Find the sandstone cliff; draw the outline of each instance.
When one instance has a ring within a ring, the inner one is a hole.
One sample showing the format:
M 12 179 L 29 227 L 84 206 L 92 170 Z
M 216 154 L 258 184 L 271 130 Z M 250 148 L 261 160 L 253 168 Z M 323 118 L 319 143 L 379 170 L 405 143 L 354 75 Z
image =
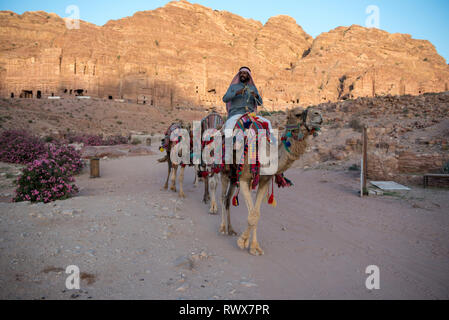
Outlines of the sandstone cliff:
M 223 105 L 221 99 L 232 77 L 242 64 L 251 67 L 267 108 L 281 108 L 295 104 L 306 105 L 361 96 L 413 94 L 448 91 L 449 67 L 429 41 L 412 39 L 410 35 L 389 33 L 381 30 L 364 28 L 356 25 L 336 28 L 313 39 L 290 16 L 273 16 L 265 24 L 224 11 L 218 11 L 185 1 L 174 1 L 156 10 L 139 12 L 130 17 L 109 22 L 102 27 L 81 21 L 80 29 L 68 30 L 64 20 L 55 14 L 43 12 L 27 12 L 21 15 L 6 11 L 0 12 L 0 94 L 4 97 L 32 94 L 51 95 L 74 94 L 74 90 L 82 89 L 84 94 L 107 98 L 123 98 L 160 106 L 193 105 Z

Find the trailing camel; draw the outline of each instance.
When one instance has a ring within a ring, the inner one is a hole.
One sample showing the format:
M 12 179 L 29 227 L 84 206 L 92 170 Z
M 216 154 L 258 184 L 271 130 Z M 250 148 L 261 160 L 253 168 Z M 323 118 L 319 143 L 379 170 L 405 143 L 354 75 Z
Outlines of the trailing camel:
M 218 208 L 216 198 L 216 188 L 218 184 L 220 175 L 219 171 L 216 170 L 216 166 L 214 164 L 208 165 L 204 163 L 202 158 L 197 175 L 197 176 L 203 179 L 204 183 L 204 191 L 203 202 L 207 204 L 210 199 L 210 205 L 209 214 L 217 214 Z M 201 120 L 201 131 L 203 135 L 207 130 L 213 129 L 219 130 L 223 127 L 224 121 L 221 115 L 214 110 Z M 214 139 L 212 139 L 206 143 L 202 141 L 202 154 L 207 143 L 212 143 Z M 209 186 L 211 191 L 209 193 Z
M 177 192 L 176 185 L 176 180 L 178 168 L 180 166 L 180 171 L 178 180 L 179 188 L 179 197 L 185 198 L 185 194 L 183 190 L 183 185 L 185 166 L 187 165 L 173 163 L 170 155 L 173 148 L 178 142 L 171 141 L 170 138 L 171 133 L 177 129 L 186 129 L 189 134 L 191 133 L 191 127 L 190 123 L 186 123 L 181 120 L 180 122 L 176 122 L 171 124 L 167 130 L 161 146 L 160 150 L 167 152 L 164 158 L 157 160 L 161 163 L 167 162 L 168 166 L 168 172 L 166 181 L 164 185 L 164 189 L 167 190 L 168 189 L 169 181 L 171 181 L 171 185 L 170 189 L 174 192 Z M 197 178 L 195 178 L 194 184 L 197 185 Z

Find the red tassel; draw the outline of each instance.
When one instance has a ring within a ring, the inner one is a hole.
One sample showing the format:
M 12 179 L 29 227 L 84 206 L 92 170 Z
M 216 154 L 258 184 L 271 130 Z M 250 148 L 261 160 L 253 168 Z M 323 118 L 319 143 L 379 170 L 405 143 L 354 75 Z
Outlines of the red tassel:
M 235 194 L 235 195 L 232 200 L 232 205 L 236 207 L 239 206 L 239 201 L 238 197 L 240 189 L 238 188 Z
M 234 196 L 232 200 L 232 205 L 236 207 L 239 206 L 238 194 Z
M 272 205 L 274 201 L 274 194 L 272 193 L 268 200 L 268 204 Z
M 277 203 L 274 197 L 274 179 L 272 179 L 272 192 L 270 197 L 269 195 L 267 202 L 274 207 L 278 206 L 277 205 Z M 269 190 L 268 192 L 267 196 L 269 194 Z

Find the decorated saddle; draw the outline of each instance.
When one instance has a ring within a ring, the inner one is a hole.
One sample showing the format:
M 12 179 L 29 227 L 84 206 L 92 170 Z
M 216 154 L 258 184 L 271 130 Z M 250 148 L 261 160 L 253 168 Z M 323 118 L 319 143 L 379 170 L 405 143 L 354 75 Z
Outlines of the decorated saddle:
M 170 139 L 171 133 L 177 129 L 181 128 L 181 124 L 179 123 L 172 123 L 169 128 L 166 130 L 165 135 L 161 142 L 161 145 L 159 149 L 161 152 L 165 151 L 169 149 Z
M 234 149 L 244 148 L 240 159 L 234 159 L 236 164 L 231 166 L 231 175 L 230 177 L 231 183 L 235 185 L 239 188 L 239 181 L 243 171 L 245 160 L 247 158 L 252 176 L 252 189 L 256 189 L 259 183 L 261 166 L 260 164 L 258 152 L 259 144 L 258 146 L 259 136 L 263 139 L 267 138 L 267 146 L 271 141 L 269 123 L 265 121 L 254 113 L 246 113 L 239 118 L 234 126 L 234 130 L 239 129 L 246 133 L 244 138 L 243 145 L 239 145 L 239 141 L 234 137 Z M 275 182 L 278 186 L 283 188 L 292 186 L 293 184 L 289 179 L 285 178 L 283 174 L 276 174 L 272 183 L 272 191 L 271 195 L 267 195 L 267 199 L 268 203 L 274 206 L 276 205 L 273 188 Z M 223 171 L 225 164 L 225 140 L 223 136 L 223 144 L 222 155 L 223 159 L 221 168 Z M 239 190 L 233 198 L 232 203 L 235 207 L 239 205 L 238 196 Z M 260 129 L 264 129 L 266 131 L 261 131 Z M 266 135 L 265 137 L 259 135 Z
M 161 142 L 161 145 L 159 149 L 162 152 L 166 151 L 169 152 L 170 144 L 170 139 L 172 132 L 176 130 L 177 129 L 181 129 L 182 127 L 180 123 L 172 123 L 165 133 L 165 135 Z M 191 166 L 192 165 L 193 151 L 192 153 L 193 147 L 193 142 L 192 131 L 189 132 L 190 138 L 190 152 L 189 150 L 190 156 L 190 162 L 191 163 L 187 164 L 182 163 L 180 164 L 182 167 L 186 167 L 187 165 Z M 176 140 L 175 145 L 181 141 L 183 137 L 179 136 L 177 142 Z
M 242 173 L 245 161 L 246 157 L 250 166 L 250 170 L 253 176 L 252 188 L 255 189 L 259 183 L 260 167 L 260 162 L 258 156 L 258 147 L 259 135 L 266 134 L 267 143 L 270 143 L 270 138 L 269 123 L 260 118 L 254 113 L 247 113 L 238 119 L 233 130 L 239 129 L 246 133 L 244 140 L 243 151 L 240 159 L 236 159 L 237 166 L 235 171 L 231 177 L 231 183 L 239 185 L 239 179 Z M 242 147 L 235 138 L 235 149 L 237 150 Z M 266 130 L 262 133 L 261 129 Z
M 203 135 L 207 130 L 212 129 L 221 130 L 224 124 L 224 121 L 221 115 L 216 112 L 213 112 L 201 120 L 201 131 Z M 199 167 L 198 176 L 203 177 L 211 176 L 211 175 L 219 173 L 221 170 L 221 166 L 216 164 L 208 165 L 204 162 L 201 156 L 201 163 Z M 213 143 L 215 138 L 211 137 L 208 141 L 201 139 L 201 153 L 203 153 L 205 147 Z M 213 150 L 211 156 L 215 156 Z

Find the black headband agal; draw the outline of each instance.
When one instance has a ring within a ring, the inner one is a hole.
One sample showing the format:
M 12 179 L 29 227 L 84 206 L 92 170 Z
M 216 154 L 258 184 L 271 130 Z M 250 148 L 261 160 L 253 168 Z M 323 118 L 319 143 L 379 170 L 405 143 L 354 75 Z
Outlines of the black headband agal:
M 251 69 L 248 67 L 244 66 L 240 68 L 239 71 L 239 72 L 243 69 L 245 68 L 249 70 L 251 73 Z

